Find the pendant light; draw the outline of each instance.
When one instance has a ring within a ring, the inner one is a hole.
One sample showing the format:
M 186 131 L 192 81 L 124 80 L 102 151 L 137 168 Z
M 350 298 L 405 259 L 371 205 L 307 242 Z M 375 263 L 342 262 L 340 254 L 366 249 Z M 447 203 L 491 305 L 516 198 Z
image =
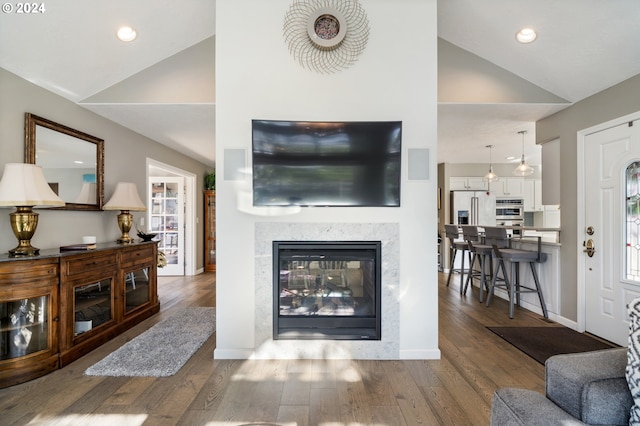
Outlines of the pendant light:
M 499 176 L 493 172 L 492 163 L 492 157 L 491 155 L 492 151 L 492 147 L 495 145 L 486 145 L 486 148 L 489 148 L 490 152 L 490 165 L 489 172 L 484 176 L 483 180 L 487 182 L 494 182 L 499 180 Z
M 517 132 L 522 135 L 522 155 L 520 164 L 513 170 L 513 174 L 517 176 L 528 176 L 533 174 L 534 170 L 531 166 L 527 165 L 525 161 L 524 148 L 524 135 L 528 132 L 525 130 Z

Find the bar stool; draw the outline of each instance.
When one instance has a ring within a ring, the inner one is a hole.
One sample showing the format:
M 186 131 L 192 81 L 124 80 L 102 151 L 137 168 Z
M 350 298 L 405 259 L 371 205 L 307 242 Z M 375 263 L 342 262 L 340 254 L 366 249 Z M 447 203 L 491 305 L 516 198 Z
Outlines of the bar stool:
M 474 278 L 478 279 L 480 275 L 480 271 L 474 269 L 476 257 L 473 253 L 472 246 L 480 243 L 480 238 L 477 226 L 471 225 L 459 225 L 462 231 L 463 239 L 467 246 L 467 249 L 469 253 L 470 262 L 466 280 L 465 279 L 464 289 L 463 293 L 466 294 L 467 289 L 470 279 L 473 288 L 473 280 Z
M 509 248 L 510 242 L 505 228 L 484 226 L 485 236 L 485 245 L 490 246 L 492 251 L 492 259 L 494 256 L 497 260 L 495 268 L 492 272 L 492 277 L 487 296 L 486 306 L 488 307 L 493 296 L 496 287 L 500 288 L 504 288 L 510 298 L 511 292 L 511 288 L 503 259 L 499 249 Z M 498 275 L 502 271 L 502 276 Z
M 460 293 L 464 292 L 463 291 L 464 275 L 466 270 L 465 267 L 465 253 L 468 249 L 468 243 L 463 241 L 455 241 L 459 236 L 458 226 L 445 224 L 445 234 L 450 244 L 450 266 L 446 286 L 448 287 L 450 284 L 452 273 L 461 273 L 460 284 Z M 456 256 L 459 251 L 462 254 L 461 265 L 460 269 L 454 269 L 454 264 Z
M 493 249 L 491 245 L 483 244 L 477 226 L 463 226 L 463 236 L 468 245 L 469 251 L 472 255 L 470 266 L 470 271 L 467 276 L 463 293 L 466 294 L 470 282 L 473 288 L 473 279 L 480 279 L 479 290 L 479 302 L 483 303 L 484 294 L 484 290 L 489 291 L 490 281 L 493 275 L 492 269 L 493 259 Z M 476 271 L 474 267 L 477 259 L 480 270 Z M 487 263 L 489 267 L 488 275 L 486 269 Z
M 544 317 L 548 319 L 548 314 L 535 264 L 546 261 L 546 254 L 541 252 L 541 240 L 538 238 L 538 244 L 537 251 L 514 249 L 507 247 L 500 248 L 498 245 L 493 245 L 494 253 L 497 259 L 497 265 L 487 299 L 487 307 L 493 295 L 496 285 L 496 277 L 501 266 L 502 269 L 505 287 L 509 293 L 509 318 L 513 318 L 515 305 L 520 306 L 520 293 L 537 293 L 543 313 Z M 535 286 L 535 288 L 526 286 L 521 283 L 520 276 L 520 263 L 528 263 L 530 267 Z M 489 232 L 495 237 L 503 237 L 507 240 L 506 229 L 502 228 L 497 228 L 489 229 L 488 226 L 485 230 L 488 239 Z M 509 279 L 504 262 L 506 261 L 511 263 L 511 278 Z

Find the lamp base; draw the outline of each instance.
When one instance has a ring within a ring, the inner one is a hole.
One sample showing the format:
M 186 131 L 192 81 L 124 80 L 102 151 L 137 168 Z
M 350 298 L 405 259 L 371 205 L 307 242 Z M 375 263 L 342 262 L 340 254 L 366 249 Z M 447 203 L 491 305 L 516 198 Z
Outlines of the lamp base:
M 12 257 L 33 256 L 39 255 L 40 249 L 31 246 L 31 239 L 33 236 L 37 227 L 38 221 L 38 213 L 32 211 L 32 206 L 18 206 L 16 211 L 9 215 L 12 229 L 19 243 L 17 247 L 9 251 L 9 255 Z
M 132 226 L 133 222 L 133 217 L 128 210 L 121 210 L 121 213 L 117 216 L 118 221 L 118 225 L 122 233 L 121 237 L 117 239 L 117 243 L 122 244 L 130 244 L 134 242 L 134 239 L 129 236 L 129 232 Z
M 39 255 L 40 249 L 30 245 L 30 241 L 20 241 L 20 243 L 17 247 L 13 249 L 8 252 L 11 257 L 31 256 L 35 256 Z
M 117 239 L 117 243 L 122 244 L 130 244 L 134 242 L 135 240 L 128 235 L 124 236 L 123 234 L 123 236 Z

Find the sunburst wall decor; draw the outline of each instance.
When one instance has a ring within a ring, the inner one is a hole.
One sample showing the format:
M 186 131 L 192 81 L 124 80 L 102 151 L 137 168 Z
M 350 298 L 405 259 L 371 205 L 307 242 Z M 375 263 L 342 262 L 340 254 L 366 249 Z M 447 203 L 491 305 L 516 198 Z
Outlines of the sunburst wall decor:
M 290 7 L 285 16 L 283 31 L 285 40 L 292 55 L 303 67 L 321 73 L 332 73 L 347 68 L 355 62 L 366 46 L 369 34 L 369 24 L 366 14 L 357 0 L 296 0 Z

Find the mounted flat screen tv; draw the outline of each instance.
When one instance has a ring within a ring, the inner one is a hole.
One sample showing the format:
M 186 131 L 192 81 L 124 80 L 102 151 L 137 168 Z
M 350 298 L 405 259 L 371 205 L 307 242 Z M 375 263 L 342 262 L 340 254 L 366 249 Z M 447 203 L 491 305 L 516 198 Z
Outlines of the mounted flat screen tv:
M 400 207 L 401 147 L 402 121 L 344 122 L 313 122 L 252 120 L 253 206 L 355 206 Z

